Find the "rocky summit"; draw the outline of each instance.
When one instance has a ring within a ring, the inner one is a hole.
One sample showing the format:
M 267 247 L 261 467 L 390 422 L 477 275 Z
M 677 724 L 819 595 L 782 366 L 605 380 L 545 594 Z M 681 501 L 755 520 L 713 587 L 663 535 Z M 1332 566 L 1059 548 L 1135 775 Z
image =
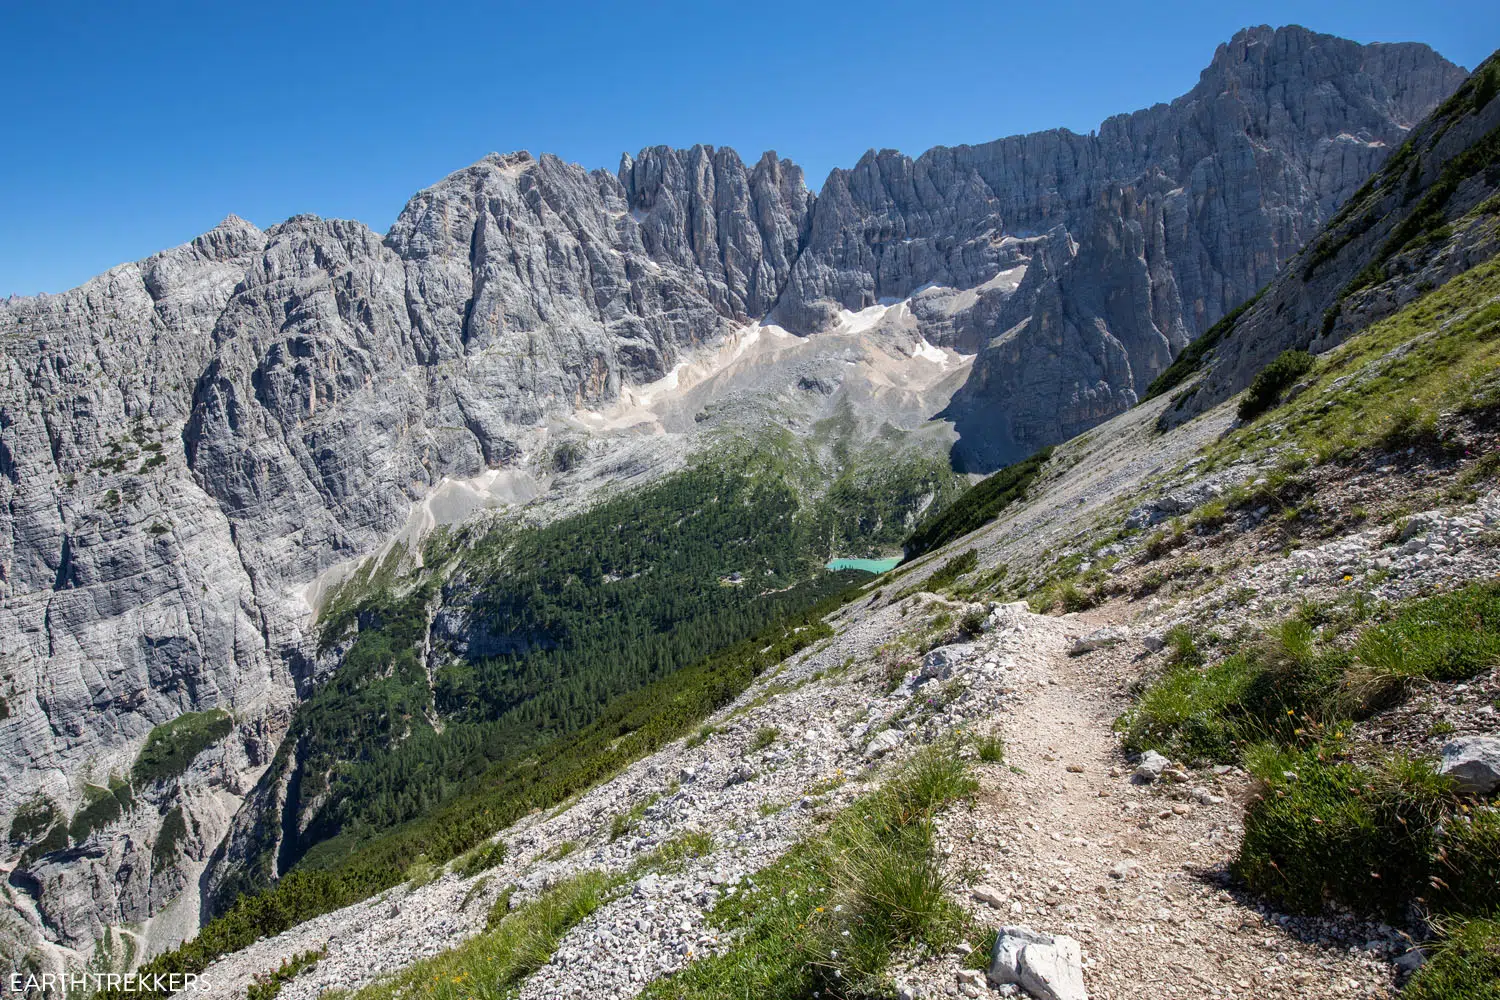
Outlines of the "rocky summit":
M 17 969 L 188 972 L 260 1000 L 345 990 L 369 1000 L 485 980 L 493 995 L 707 997 L 729 980 L 778 995 L 1118 997 L 1391 995 L 1409 979 L 1428 998 L 1484 956 L 1495 889 L 1497 684 L 1495 330 L 1500 68 L 1493 58 L 1470 75 L 1421 44 L 1359 44 L 1295 27 L 1255 27 L 1222 44 L 1189 93 L 1077 135 L 1063 129 L 908 155 L 873 150 L 811 191 L 799 167 L 769 151 L 749 165 L 728 147 L 646 148 L 606 172 L 524 152 L 491 155 L 414 195 L 384 237 L 358 222 L 297 216 L 264 230 L 234 216 L 190 243 L 111 270 L 73 291 L 0 302 L 0 824 L 7 832 L 0 950 Z

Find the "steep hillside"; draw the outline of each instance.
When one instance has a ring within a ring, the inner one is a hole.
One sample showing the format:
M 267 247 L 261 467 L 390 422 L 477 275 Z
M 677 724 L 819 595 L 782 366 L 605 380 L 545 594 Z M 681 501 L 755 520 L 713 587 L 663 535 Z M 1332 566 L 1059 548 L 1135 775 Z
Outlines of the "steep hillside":
M 513 984 L 524 997 L 723 997 L 779 997 L 817 990 L 980 996 L 1007 976 L 996 945 L 1014 927 L 1073 940 L 1056 954 L 1092 997 L 1157 999 L 1184 995 L 1474 997 L 1492 978 L 1500 812 L 1469 747 L 1500 747 L 1500 619 L 1491 582 L 1500 577 L 1499 433 L 1485 387 L 1498 370 L 1500 261 L 1491 260 L 1431 291 L 1314 362 L 1303 393 L 1239 426 L 1235 399 L 1163 434 L 1156 426 L 1170 399 L 1157 398 L 1055 449 L 1033 483 L 991 523 L 859 588 L 800 649 L 682 736 L 555 809 L 535 812 L 449 867 L 413 867 L 403 885 L 250 946 L 206 968 L 212 982 L 238 988 L 297 954 L 318 953 L 314 967 L 287 977 L 282 993 L 300 999 L 334 987 L 373 1000 L 427 986 L 445 996 Z M 1432 384 L 1452 394 L 1448 434 L 1417 439 L 1377 420 Z M 1340 450 L 1317 447 L 1350 410 Z M 1450 380 L 1440 360 L 1474 377 Z
M 51 964 L 127 964 L 186 938 L 213 912 L 197 960 L 399 883 L 411 865 L 443 863 L 533 807 L 551 808 L 658 747 L 746 685 L 838 582 L 819 567 L 831 556 L 886 556 L 958 491 L 946 458 L 981 471 L 1120 414 L 1197 332 L 1271 276 L 1466 74 L 1422 45 L 1361 45 L 1291 27 L 1248 29 L 1218 51 L 1196 89 L 1175 102 L 1107 121 L 1096 136 L 1055 132 L 924 154 L 873 153 L 812 196 L 796 166 L 768 152 L 749 167 L 730 149 L 644 149 L 611 174 L 524 153 L 490 156 L 414 196 L 384 238 L 358 223 L 300 215 L 263 231 L 233 216 L 191 244 L 115 269 L 68 293 L 1 303 L 0 530 L 0 819 L 9 825 L 6 949 Z M 651 737 L 618 751 L 617 715 L 640 710 Z M 730 657 L 732 684 L 701 681 Z

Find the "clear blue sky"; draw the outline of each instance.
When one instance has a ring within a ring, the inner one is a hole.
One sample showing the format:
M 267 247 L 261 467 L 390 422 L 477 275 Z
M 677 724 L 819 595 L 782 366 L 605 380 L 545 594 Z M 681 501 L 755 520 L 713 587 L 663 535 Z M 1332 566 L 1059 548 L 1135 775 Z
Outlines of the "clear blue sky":
M 1470 69 L 1500 43 L 1500 4 L 1476 0 L 1154 3 L 849 2 L 760 0 L 733 3 L 389 2 L 382 0 L 84 3 L 54 0 L 0 6 L 0 294 L 64 290 L 109 267 L 191 239 L 232 211 L 264 227 L 300 212 L 356 218 L 383 232 L 412 193 L 493 150 L 549 151 L 586 166 L 615 168 L 620 152 L 660 143 L 732 145 L 749 161 L 768 147 L 803 164 L 815 189 L 833 166 L 850 165 L 870 146 L 910 151 L 1059 126 L 1087 132 L 1107 116 L 1169 99 L 1191 88 L 1217 45 L 1245 25 L 1295 23 L 1364 41 L 1422 40 Z

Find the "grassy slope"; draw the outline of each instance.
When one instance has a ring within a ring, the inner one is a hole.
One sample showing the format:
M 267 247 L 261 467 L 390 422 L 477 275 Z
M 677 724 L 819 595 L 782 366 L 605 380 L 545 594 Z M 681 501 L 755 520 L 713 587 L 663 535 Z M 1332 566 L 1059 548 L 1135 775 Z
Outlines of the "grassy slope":
M 1287 403 L 1231 434 L 1210 452 L 1211 466 L 1262 454 L 1274 447 L 1290 445 L 1322 462 L 1353 458 L 1361 449 L 1438 443 L 1440 413 L 1483 413 L 1500 407 L 1500 259 L 1493 259 L 1457 277 L 1320 358 L 1304 379 L 1312 385 Z

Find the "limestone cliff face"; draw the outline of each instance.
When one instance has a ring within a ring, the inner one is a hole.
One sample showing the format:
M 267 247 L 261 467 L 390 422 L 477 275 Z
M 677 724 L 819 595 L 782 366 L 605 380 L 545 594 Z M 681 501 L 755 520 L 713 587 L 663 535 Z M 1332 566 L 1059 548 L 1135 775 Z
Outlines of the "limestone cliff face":
M 1256 374 L 1284 350 L 1326 351 L 1459 274 L 1495 256 L 1500 235 L 1495 219 L 1500 205 L 1500 103 L 1500 59 L 1493 55 L 1435 113 L 1413 130 L 1409 140 L 1343 207 L 1325 228 L 1227 327 L 1221 326 L 1205 353 L 1204 374 L 1160 419 L 1164 427 L 1174 426 L 1207 410 L 1248 386 Z
M 815 199 L 797 166 L 769 152 L 749 166 L 727 148 L 646 148 L 609 173 L 523 153 L 490 156 L 414 196 L 384 238 L 359 223 L 299 216 L 264 231 L 233 217 L 192 243 L 113 270 L 66 294 L 0 302 L 0 825 L 44 798 L 69 815 L 83 804 L 84 786 L 126 775 L 149 730 L 185 712 L 221 706 L 235 715 L 234 731 L 178 781 L 136 796 L 135 807 L 79 845 L 30 858 L 12 877 L 36 938 L 84 949 L 105 925 L 157 920 L 229 829 L 253 828 L 270 799 L 252 795 L 296 701 L 325 667 L 311 647 L 303 588 L 327 568 L 380 545 L 442 478 L 549 467 L 555 422 L 618 403 L 628 387 L 662 378 L 690 353 L 766 316 L 809 338 L 865 336 L 846 312 L 904 299 L 901 336 L 979 355 L 950 407 L 969 466 L 984 469 L 1081 430 L 1127 407 L 1190 338 L 1266 281 L 1464 73 L 1421 45 L 1363 46 L 1293 28 L 1248 30 L 1220 49 L 1196 88 L 1178 101 L 1109 120 L 1088 137 L 1059 130 L 910 157 L 884 150 L 831 175 Z M 181 802 L 195 822 L 175 861 L 150 858 L 164 818 Z M 819 393 L 852 368 L 841 358 L 799 360 Z M 716 399 L 707 381 L 692 405 L 721 425 L 739 397 Z M 197 908 L 161 922 L 160 944 L 190 932 Z M 861 398 L 887 398 L 896 390 L 876 385 Z M 7 864 L 36 844 L 21 836 Z
M 1031 305 L 1040 310 L 1023 329 L 971 323 L 954 346 L 981 351 L 972 380 L 949 409 L 962 434 L 958 453 L 971 468 L 988 470 L 1126 409 L 1182 345 L 1265 284 L 1426 114 L 1464 79 L 1464 72 L 1422 45 L 1362 45 L 1295 27 L 1242 31 L 1218 51 L 1193 91 L 1168 104 L 1109 119 L 1088 137 L 1059 130 L 928 152 L 914 160 L 894 151 L 869 152 L 852 170 L 833 172 L 816 206 L 808 248 L 800 257 L 775 315 L 797 330 L 813 331 L 827 324 L 840 308 L 856 310 L 933 284 L 974 289 L 1008 267 L 1006 236 L 1030 236 L 1061 226 L 1080 244 L 1076 256 L 1054 262 L 1052 295 L 1033 282 Z
M 546 453 L 546 418 L 614 400 L 624 382 L 659 379 L 683 352 L 767 310 L 799 249 L 811 202 L 797 168 L 769 154 L 749 169 L 730 150 L 646 150 L 616 176 L 525 154 L 491 157 L 415 196 L 385 239 L 358 223 L 299 216 L 263 232 L 234 217 L 191 244 L 112 271 L 69 293 L 0 303 L 5 352 L 0 397 L 0 489 L 6 529 L 0 536 L 0 698 L 0 819 L 46 800 L 68 814 L 82 806 L 84 786 L 126 775 L 149 730 L 186 712 L 223 706 L 242 720 L 228 743 L 233 764 L 211 783 L 188 777 L 135 807 L 87 842 L 31 863 L 15 878 L 44 937 L 83 948 L 108 924 L 144 922 L 188 882 L 181 869 L 152 873 L 151 844 L 176 794 L 234 801 L 261 775 L 299 692 L 316 678 L 301 588 L 326 567 L 377 546 L 437 481 L 528 462 Z M 214 842 L 230 824 L 222 817 L 194 825 Z

